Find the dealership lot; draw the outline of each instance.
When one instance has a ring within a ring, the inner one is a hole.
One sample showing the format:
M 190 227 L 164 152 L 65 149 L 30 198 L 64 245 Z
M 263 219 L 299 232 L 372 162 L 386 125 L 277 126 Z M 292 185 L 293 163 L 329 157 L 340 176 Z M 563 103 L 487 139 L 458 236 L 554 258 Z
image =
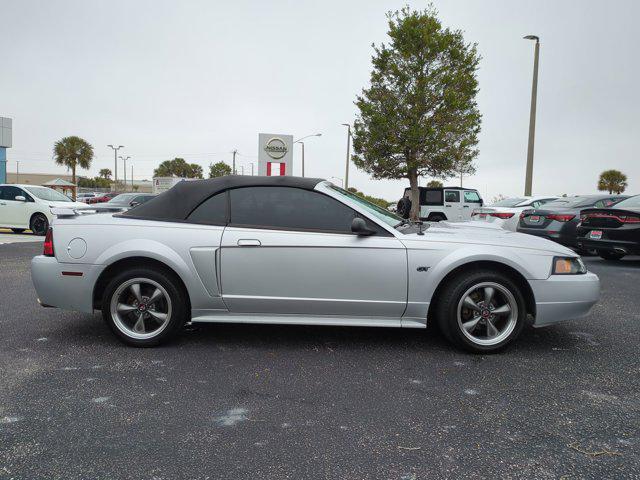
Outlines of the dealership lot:
M 153 349 L 130 349 L 118 343 L 99 316 L 39 308 L 30 279 L 29 260 L 42 249 L 40 243 L 0 244 L 0 379 L 0 478 L 386 478 L 409 479 L 453 477 L 619 478 L 640 476 L 640 398 L 638 348 L 640 313 L 637 307 L 640 257 L 630 257 L 617 264 L 586 257 L 589 268 L 601 276 L 603 295 L 589 317 L 539 330 L 528 329 L 514 347 L 500 355 L 476 356 L 458 352 L 438 336 L 411 330 L 270 326 L 212 325 L 187 328 L 176 343 Z

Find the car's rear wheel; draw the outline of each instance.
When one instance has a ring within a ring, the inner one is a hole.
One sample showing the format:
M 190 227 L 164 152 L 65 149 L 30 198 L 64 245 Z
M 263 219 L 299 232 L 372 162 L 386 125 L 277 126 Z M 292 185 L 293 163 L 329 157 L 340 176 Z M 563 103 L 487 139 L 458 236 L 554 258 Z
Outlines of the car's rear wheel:
M 40 213 L 36 213 L 31 217 L 30 224 L 30 230 L 36 235 L 41 236 L 45 235 L 49 227 L 49 223 L 47 218 L 44 214 Z
M 525 299 L 518 285 L 508 276 L 499 272 L 490 272 L 476 271 L 472 273 L 465 272 L 457 275 L 447 282 L 437 300 L 436 314 L 440 329 L 446 338 L 459 347 L 475 353 L 491 353 L 499 351 L 515 340 L 522 330 L 526 319 Z
M 19 234 L 23 233 L 25 230 L 26 229 L 18 228 L 13 228 L 11 229 L 14 233 Z
M 170 339 L 188 321 L 188 299 L 183 287 L 175 276 L 169 272 L 149 267 L 128 269 L 114 277 L 105 288 L 102 300 L 102 310 L 103 318 L 115 334 L 123 341 L 129 345 L 141 347 L 158 345 Z
M 626 255 L 623 253 L 621 253 L 613 251 L 601 250 L 597 250 L 597 254 L 602 258 L 609 261 L 615 261 L 620 260 Z
M 409 218 L 411 209 L 411 201 L 408 197 L 404 197 L 399 200 L 399 201 L 397 205 L 397 212 L 401 217 L 406 219 Z
M 438 213 L 434 214 L 430 214 L 427 220 L 433 222 L 437 222 L 444 221 L 447 219 L 446 218 L 443 214 L 439 214 Z

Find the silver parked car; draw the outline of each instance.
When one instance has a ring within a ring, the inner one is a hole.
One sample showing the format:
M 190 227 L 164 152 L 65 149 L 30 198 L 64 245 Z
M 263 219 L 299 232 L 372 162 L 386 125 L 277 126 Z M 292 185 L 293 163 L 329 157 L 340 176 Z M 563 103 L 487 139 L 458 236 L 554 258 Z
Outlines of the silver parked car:
M 116 336 L 133 346 L 157 345 L 173 336 L 186 322 L 258 323 L 426 328 L 427 322 L 436 322 L 446 337 L 460 347 L 477 352 L 492 352 L 508 345 L 519 335 L 528 320 L 539 326 L 586 315 L 599 296 L 599 280 L 571 250 L 547 240 L 511 232 L 467 224 L 414 224 L 326 181 L 311 178 L 230 176 L 214 179 L 180 183 L 168 191 L 122 214 L 87 214 L 70 209 L 56 210 L 57 217 L 44 242 L 44 253 L 32 260 L 32 277 L 41 304 L 91 313 L 99 309 Z

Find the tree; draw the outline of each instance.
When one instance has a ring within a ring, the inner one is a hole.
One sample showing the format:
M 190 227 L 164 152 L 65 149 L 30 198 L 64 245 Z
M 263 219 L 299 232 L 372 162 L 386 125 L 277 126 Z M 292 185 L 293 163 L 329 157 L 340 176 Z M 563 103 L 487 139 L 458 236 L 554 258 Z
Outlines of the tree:
M 104 168 L 99 171 L 99 176 L 105 179 L 106 180 L 110 180 L 110 179 L 112 175 L 112 171 L 108 168 Z
M 619 194 L 623 193 L 628 185 L 627 180 L 627 176 L 618 170 L 612 169 L 601 173 L 598 182 L 597 188 L 601 191 L 606 191 L 610 194 L 614 193 Z
M 412 11 L 407 6 L 400 11 L 387 13 L 389 29 L 390 45 L 374 46 L 373 67 L 369 88 L 365 88 L 355 103 L 359 111 L 353 128 L 354 164 L 376 178 L 402 179 L 408 177 L 411 188 L 412 202 L 411 217 L 417 220 L 419 209 L 418 176 L 427 175 L 438 178 L 446 178 L 455 175 L 457 162 L 470 163 L 478 152 L 476 148 L 481 119 L 475 99 L 478 89 L 476 73 L 480 59 L 475 44 L 466 44 L 461 31 L 444 28 L 437 17 L 437 13 L 432 6 L 423 11 Z
M 426 186 L 429 188 L 443 188 L 443 183 L 440 181 L 436 180 L 432 180 L 428 182 Z
M 54 159 L 56 164 L 64 166 L 72 170 L 72 183 L 76 184 L 76 168 L 89 169 L 93 158 L 93 148 L 88 142 L 81 138 L 76 136 L 69 136 L 61 139 L 54 144 Z M 75 201 L 76 193 L 74 188 L 73 198 Z
M 203 171 L 200 165 L 193 163 L 189 164 L 182 158 L 175 158 L 172 160 L 167 160 L 162 162 L 157 169 L 154 170 L 154 177 L 173 177 L 196 178 L 203 178 Z
M 232 171 L 231 167 L 224 162 L 221 161 L 214 164 L 210 164 L 209 169 L 209 178 L 213 178 L 220 177 L 228 175 L 231 175 Z

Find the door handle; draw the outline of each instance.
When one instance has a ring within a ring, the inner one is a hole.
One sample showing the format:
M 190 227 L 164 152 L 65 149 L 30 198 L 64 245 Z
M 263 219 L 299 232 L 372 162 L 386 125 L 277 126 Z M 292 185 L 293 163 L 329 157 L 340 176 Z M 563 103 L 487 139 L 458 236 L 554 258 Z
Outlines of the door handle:
M 250 246 L 261 246 L 261 242 L 257 239 L 240 239 L 237 241 L 237 245 L 241 247 Z
M 451 205 L 445 205 L 445 207 L 450 208 L 451 208 Z
M 469 208 L 469 206 L 468 205 L 464 205 L 463 208 Z

